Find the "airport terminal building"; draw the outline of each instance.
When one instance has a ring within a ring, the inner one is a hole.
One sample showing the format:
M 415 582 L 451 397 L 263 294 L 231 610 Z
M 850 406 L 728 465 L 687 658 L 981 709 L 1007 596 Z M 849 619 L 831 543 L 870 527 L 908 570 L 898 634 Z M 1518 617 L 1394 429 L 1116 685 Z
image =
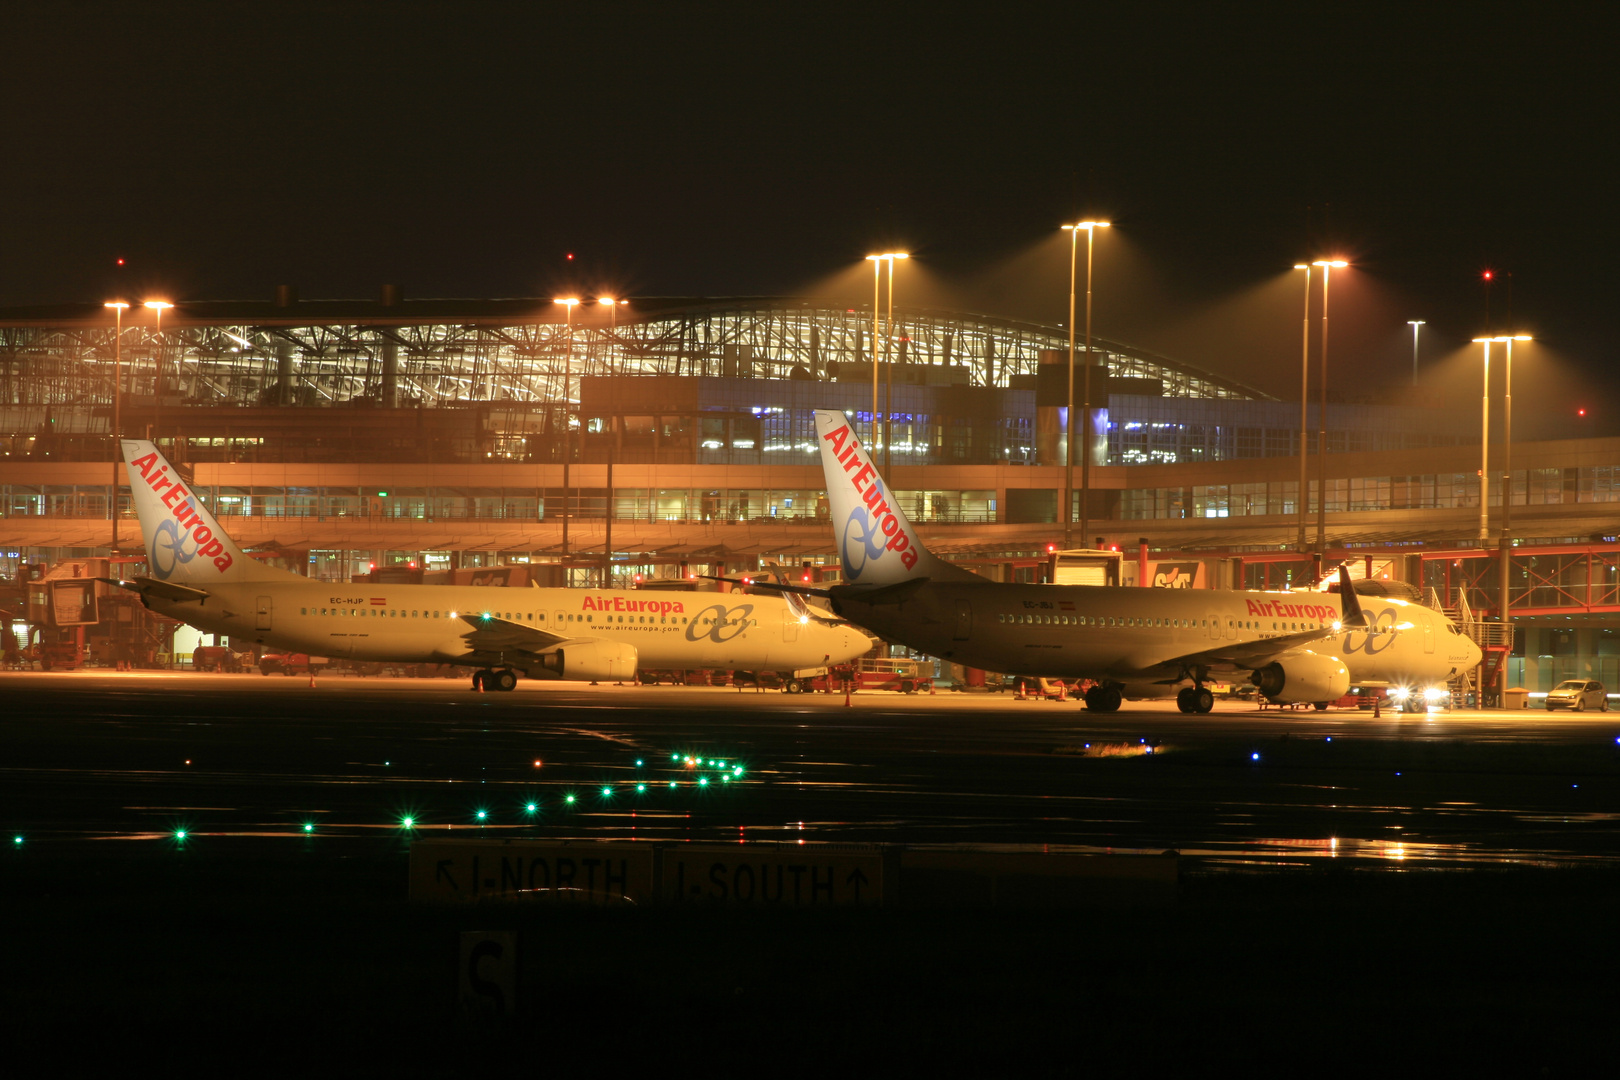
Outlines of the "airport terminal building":
M 242 545 L 311 575 L 339 581 L 367 573 L 526 564 L 534 580 L 581 585 L 778 564 L 838 576 L 811 416 L 814 408 L 844 409 L 863 433 L 905 509 L 937 551 L 996 579 L 1044 580 L 1049 547 L 1064 541 L 1067 330 L 968 313 L 898 309 L 875 366 L 871 308 L 833 309 L 795 298 L 659 299 L 565 305 L 546 300 L 407 300 L 388 287 L 377 301 L 300 301 L 290 288 L 263 302 L 187 302 L 157 318 L 137 306 L 121 324 L 99 304 L 0 310 L 0 574 L 17 588 L 41 567 L 110 553 L 116 523 L 120 552 L 138 558 L 141 546 L 125 488 L 114 496 L 114 385 L 121 433 L 154 437 Z M 1315 455 L 1318 408 L 1310 406 L 1308 505 L 1299 506 L 1299 401 L 1282 401 L 1232 379 L 1117 342 L 1097 340 L 1091 377 L 1089 534 L 1074 545 L 1121 546 L 1146 582 L 1150 561 L 1199 567 L 1199 585 L 1282 588 L 1314 577 L 1315 564 L 1298 546 L 1301 519 L 1312 547 L 1320 530 L 1329 561 L 1352 556 L 1371 575 L 1404 579 L 1446 606 L 1499 618 L 1502 592 L 1500 444 L 1494 448 L 1482 546 L 1479 419 L 1422 401 L 1331 398 L 1325 416 L 1327 455 Z M 1538 691 L 1574 673 L 1620 684 L 1620 439 L 1548 439 L 1524 426 L 1512 448 L 1509 614 L 1519 631 L 1508 678 Z

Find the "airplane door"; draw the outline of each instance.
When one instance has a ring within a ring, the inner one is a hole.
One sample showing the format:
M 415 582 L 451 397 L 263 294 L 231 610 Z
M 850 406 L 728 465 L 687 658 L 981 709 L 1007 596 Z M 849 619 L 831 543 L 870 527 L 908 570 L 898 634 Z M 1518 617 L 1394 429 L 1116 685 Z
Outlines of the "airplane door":
M 1209 628 L 1209 636 L 1213 639 L 1219 639 L 1221 636 L 1221 619 L 1217 616 L 1209 618 L 1208 622 Z
M 798 615 L 789 607 L 784 604 L 783 613 L 784 619 L 782 637 L 784 644 L 796 643 L 800 624 Z
M 256 629 L 262 631 L 269 631 L 272 627 L 272 598 L 268 596 L 258 596 L 256 603 Z
M 1425 621 L 1423 629 L 1424 653 L 1431 654 L 1435 652 L 1435 634 L 1433 625 Z
M 956 600 L 955 605 L 955 615 L 954 640 L 964 641 L 969 639 L 971 631 L 971 606 L 968 600 Z

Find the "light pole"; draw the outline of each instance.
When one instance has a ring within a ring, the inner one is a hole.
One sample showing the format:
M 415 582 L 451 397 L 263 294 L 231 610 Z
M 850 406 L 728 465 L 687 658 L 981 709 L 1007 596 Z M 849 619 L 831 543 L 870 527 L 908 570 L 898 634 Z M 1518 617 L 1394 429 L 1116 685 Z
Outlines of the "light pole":
M 898 252 L 869 255 L 865 258 L 874 263 L 873 344 L 873 381 L 871 442 L 875 445 L 878 438 L 879 401 L 878 396 L 880 362 L 883 350 L 880 326 L 880 282 L 882 266 L 887 262 L 889 272 L 888 277 L 889 317 L 892 324 L 893 273 L 895 259 L 909 259 L 909 253 Z M 888 399 L 884 404 L 884 426 L 882 439 L 885 452 L 885 477 L 891 481 L 889 463 Z M 892 391 L 892 377 L 888 383 Z
M 112 391 L 112 441 L 113 445 L 112 462 L 111 511 L 112 529 L 111 552 L 116 557 L 118 546 L 118 497 L 121 450 L 121 331 L 122 313 L 131 306 L 127 301 L 111 301 L 104 303 L 104 307 L 115 311 L 115 361 Z
M 1091 339 L 1093 250 L 1096 229 L 1111 227 L 1111 222 L 1088 220 L 1061 227 L 1071 233 L 1071 273 L 1068 328 L 1068 380 L 1065 434 L 1065 495 L 1063 516 L 1066 548 L 1073 548 L 1074 492 L 1073 480 L 1075 412 L 1074 404 L 1075 312 L 1078 236 L 1083 231 L 1087 234 L 1086 313 L 1085 351 L 1086 363 L 1083 385 L 1082 434 L 1082 484 L 1080 500 L 1080 545 L 1086 548 L 1089 531 L 1089 476 L 1091 433 L 1091 378 L 1092 360 Z
M 1310 264 L 1295 264 L 1294 269 L 1305 271 L 1304 312 L 1302 320 L 1301 402 L 1299 440 L 1299 476 L 1297 500 L 1297 547 L 1300 553 L 1307 552 L 1306 523 L 1309 494 L 1307 469 L 1308 449 L 1308 365 L 1309 343 L 1309 303 L 1312 268 Z
M 562 439 L 563 467 L 563 478 L 561 560 L 563 571 L 563 584 L 566 588 L 570 583 L 567 563 L 569 556 L 569 501 L 571 497 L 570 474 L 570 457 L 571 451 L 568 428 L 568 379 L 572 370 L 573 348 L 572 323 L 572 311 L 581 301 L 577 298 L 557 298 L 554 303 L 565 305 L 567 332 L 567 348 L 563 386 L 563 435 Z M 581 417 L 581 445 L 583 448 L 583 417 Z
M 173 308 L 173 303 L 156 300 L 143 301 L 143 307 L 154 311 L 156 316 L 155 339 L 154 410 L 152 439 L 155 445 L 160 436 L 160 426 L 163 377 L 161 324 L 164 311 Z
M 619 306 L 629 304 L 628 300 L 604 296 L 597 298 L 597 304 L 609 306 L 612 319 L 612 344 L 613 348 L 618 348 L 617 329 L 617 311 Z M 615 373 L 622 373 L 621 369 L 615 368 Z M 622 348 L 620 354 L 622 358 Z
M 1481 343 L 1484 347 L 1482 405 L 1482 461 L 1480 473 L 1480 507 L 1478 537 L 1482 549 L 1488 541 L 1488 491 L 1489 479 L 1488 468 L 1489 378 L 1490 346 L 1500 338 L 1482 337 L 1473 339 L 1474 343 Z
M 1327 376 L 1328 340 L 1328 310 L 1330 275 L 1332 268 L 1343 268 L 1349 264 L 1343 260 L 1316 260 L 1313 265 L 1323 267 L 1323 300 L 1320 366 L 1320 409 L 1318 429 L 1318 503 L 1316 549 L 1319 554 L 1325 554 L 1326 457 Z
M 1423 320 L 1408 320 L 1408 325 L 1412 326 L 1413 338 L 1413 366 L 1412 383 L 1416 387 L 1418 379 L 1419 353 L 1419 328 L 1427 323 Z

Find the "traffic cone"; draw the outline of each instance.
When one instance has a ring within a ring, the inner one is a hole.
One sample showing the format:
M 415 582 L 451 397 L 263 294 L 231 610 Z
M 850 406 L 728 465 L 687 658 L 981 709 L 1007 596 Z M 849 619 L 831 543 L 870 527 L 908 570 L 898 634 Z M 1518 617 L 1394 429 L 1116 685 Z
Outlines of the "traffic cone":
M 852 707 L 851 695 L 852 691 L 853 681 L 846 679 L 845 681 L 846 693 L 846 700 L 844 704 L 845 707 Z
M 1018 679 L 1017 692 L 1014 700 L 1022 701 L 1027 700 L 1025 687 L 1025 683 L 1023 679 Z
M 937 692 L 935 686 L 934 681 L 930 679 L 929 686 L 929 692 L 930 696 L 935 696 Z
M 1055 700 L 1059 702 L 1065 702 L 1067 699 L 1067 684 L 1059 679 L 1058 686 L 1058 691 Z
M 309 682 L 308 684 L 309 688 L 316 688 L 316 682 L 313 670 L 311 668 L 309 675 Z

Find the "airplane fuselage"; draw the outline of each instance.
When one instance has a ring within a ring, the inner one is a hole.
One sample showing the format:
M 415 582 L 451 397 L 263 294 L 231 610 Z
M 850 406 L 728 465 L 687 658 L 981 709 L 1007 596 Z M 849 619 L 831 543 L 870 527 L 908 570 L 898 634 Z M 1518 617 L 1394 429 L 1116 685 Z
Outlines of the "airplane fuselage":
M 643 668 L 721 668 L 796 670 L 844 660 L 870 645 L 856 630 L 804 621 L 780 598 L 720 593 L 417 585 L 334 584 L 294 579 L 214 583 L 202 602 L 147 598 L 151 608 L 207 631 L 292 651 L 365 661 L 500 664 L 504 658 L 468 650 L 466 615 L 484 616 L 572 638 L 586 638 L 633 645 Z
M 1138 681 L 1176 657 L 1329 627 L 1341 619 L 1341 603 L 1334 594 L 953 582 L 923 583 L 905 603 L 869 604 L 843 593 L 835 605 L 842 616 L 911 648 L 971 666 L 1013 674 L 1114 680 L 1144 694 L 1150 691 Z M 1324 639 L 1321 648 L 1342 658 L 1350 670 L 1353 685 L 1435 685 L 1477 661 L 1477 648 L 1440 613 L 1405 600 L 1359 597 L 1370 626 Z

